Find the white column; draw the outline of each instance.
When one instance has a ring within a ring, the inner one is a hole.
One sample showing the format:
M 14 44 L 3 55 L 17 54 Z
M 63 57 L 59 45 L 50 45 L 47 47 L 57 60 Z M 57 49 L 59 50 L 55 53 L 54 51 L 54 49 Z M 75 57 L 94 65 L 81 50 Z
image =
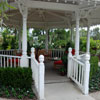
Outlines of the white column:
M 70 31 L 71 29 L 71 40 L 73 43 L 73 27 L 71 27 Z
M 76 32 L 75 45 L 75 54 L 78 59 L 79 57 L 79 41 L 80 43 L 79 38 L 79 19 L 80 21 L 79 11 L 77 11 L 76 14 Z
M 46 29 L 46 35 L 45 44 L 45 48 L 48 53 L 48 42 L 49 44 L 48 40 L 48 36 L 49 34 L 48 33 L 48 29 Z
M 23 9 L 26 11 L 24 11 L 22 17 L 23 15 L 23 28 L 22 41 L 22 52 L 21 63 L 21 67 L 28 67 L 28 63 L 27 54 L 27 14 L 28 16 L 27 12 L 28 13 L 27 9 Z
M 22 42 L 22 36 L 21 29 L 20 27 L 18 31 L 19 41 L 19 50 L 22 50 L 22 44 L 21 46 Z
M 90 55 L 88 54 L 86 54 L 85 61 L 84 76 L 84 84 L 83 93 L 86 95 L 88 95 L 89 89 L 89 81 L 90 69 L 90 64 L 89 59 L 90 61 Z
M 87 50 L 86 48 L 86 53 L 90 54 L 90 26 L 88 26 L 87 29 L 87 48 L 86 46 Z

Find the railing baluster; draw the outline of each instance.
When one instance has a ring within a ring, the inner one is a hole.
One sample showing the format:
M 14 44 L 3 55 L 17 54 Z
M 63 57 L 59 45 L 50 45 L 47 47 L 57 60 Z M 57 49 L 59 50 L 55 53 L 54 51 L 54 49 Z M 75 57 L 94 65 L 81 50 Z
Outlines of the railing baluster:
M 81 70 L 82 66 L 80 64 L 79 67 L 79 82 L 80 84 L 81 76 Z
M 16 67 L 16 58 L 12 58 L 14 59 L 14 67 Z
M 11 62 L 11 68 L 12 66 L 12 57 L 9 59 L 11 59 L 10 64 Z
M 20 59 L 18 57 L 18 68 L 20 65 Z
M 4 69 L 5 67 L 5 56 L 4 58 Z
M 9 60 L 8 62 L 9 58 L 7 56 L 7 68 L 9 65 Z

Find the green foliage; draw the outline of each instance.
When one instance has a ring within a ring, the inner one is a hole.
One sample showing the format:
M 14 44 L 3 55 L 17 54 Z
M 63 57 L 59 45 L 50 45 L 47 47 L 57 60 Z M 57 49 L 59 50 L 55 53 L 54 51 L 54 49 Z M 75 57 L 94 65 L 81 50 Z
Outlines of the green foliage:
M 12 29 L 12 30 L 8 28 L 7 28 L 3 30 L 2 35 L 2 39 L 3 37 L 1 45 L 1 49 L 7 50 L 8 49 L 17 49 L 18 47 L 18 38 L 15 36 L 17 35 L 15 35 L 17 32 L 15 29 Z M 11 31 L 14 32 L 15 34 L 13 34 L 12 35 Z
M 90 38 L 90 53 L 92 54 L 96 54 L 97 50 L 100 49 L 100 40 L 93 40 L 93 38 Z M 85 37 L 81 37 L 80 40 L 80 51 L 86 52 L 86 50 L 87 38 Z
M 8 0 L 1 0 L 0 3 L 0 22 L 1 28 L 3 23 L 4 25 L 3 21 L 4 17 L 6 19 L 8 19 L 8 16 L 6 12 L 9 8 L 14 9 L 16 8 L 8 4 Z
M 7 98 L 11 98 L 23 100 L 30 99 L 34 100 L 32 99 L 36 98 L 34 93 L 33 93 L 32 89 L 27 89 L 23 88 L 23 89 L 18 88 L 14 88 L 10 86 L 4 87 L 6 86 L 0 86 L 0 97 Z
M 98 68 L 96 73 L 91 77 L 89 84 L 89 88 L 90 92 L 100 91 L 100 68 Z
M 91 64 L 90 67 L 90 79 L 95 75 L 98 69 L 98 62 L 99 60 L 97 56 L 91 56 L 90 63 Z
M 32 84 L 32 72 L 30 68 L 0 68 L 0 85 L 9 86 L 11 86 L 15 88 L 27 88 L 25 89 L 30 88 L 31 88 Z
M 67 67 L 68 59 L 68 48 L 70 47 L 74 48 L 74 46 L 72 42 L 68 42 L 66 45 L 65 52 L 63 56 L 62 55 L 61 59 L 65 67 L 66 68 L 67 68 L 66 65 Z
M 55 31 L 54 29 L 54 33 L 53 31 L 51 38 L 52 36 L 52 41 L 51 39 L 52 43 L 54 43 L 53 48 L 65 48 L 66 44 L 70 39 L 70 31 L 66 31 L 65 29 L 56 29 Z
M 91 32 L 91 37 L 95 40 L 100 40 L 100 28 L 98 27 L 94 28 Z
M 70 43 L 69 41 L 66 45 L 65 51 L 68 51 L 69 47 L 74 48 L 74 43 L 70 41 Z

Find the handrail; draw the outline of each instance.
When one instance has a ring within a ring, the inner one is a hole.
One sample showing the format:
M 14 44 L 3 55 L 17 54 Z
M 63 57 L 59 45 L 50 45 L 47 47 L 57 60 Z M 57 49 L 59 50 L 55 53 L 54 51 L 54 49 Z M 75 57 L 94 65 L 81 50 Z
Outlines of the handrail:
M 83 64 L 80 60 L 74 58 L 73 56 L 71 59 L 83 66 L 84 66 L 84 62 Z
M 21 56 L 17 56 L 7 55 L 1 55 L 0 53 L 0 56 L 4 57 L 8 57 L 17 58 L 21 58 Z
M 71 51 L 72 53 L 72 48 L 69 48 L 68 61 L 68 77 L 72 79 L 79 87 L 83 93 L 87 95 L 89 91 L 89 76 L 90 68 L 90 64 L 89 59 L 90 61 L 90 55 L 88 54 L 83 54 L 79 56 L 79 59 L 78 59 L 75 57 L 73 57 Z

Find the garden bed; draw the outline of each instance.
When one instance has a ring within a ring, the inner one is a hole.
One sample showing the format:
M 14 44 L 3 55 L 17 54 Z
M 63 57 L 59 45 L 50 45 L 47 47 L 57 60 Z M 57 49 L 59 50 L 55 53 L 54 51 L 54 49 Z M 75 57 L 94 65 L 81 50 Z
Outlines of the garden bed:
M 32 90 L 33 89 L 26 89 L 14 88 L 10 86 L 8 87 L 3 86 L 1 87 L 0 88 L 0 97 L 9 99 L 13 99 L 14 100 L 14 99 L 27 100 L 36 100 L 36 97 Z
M 9 99 L 8 98 L 13 100 L 16 99 L 25 100 L 29 100 L 33 99 L 31 100 L 36 100 L 36 97 L 32 90 L 32 70 L 29 68 L 20 68 L 22 67 L 17 68 L 13 68 L 7 67 L 9 68 L 0 68 L 0 96 L 1 98 L 5 98 Z
M 98 68 L 97 72 L 95 74 L 90 80 L 89 88 L 90 92 L 93 92 L 100 91 L 100 68 Z

